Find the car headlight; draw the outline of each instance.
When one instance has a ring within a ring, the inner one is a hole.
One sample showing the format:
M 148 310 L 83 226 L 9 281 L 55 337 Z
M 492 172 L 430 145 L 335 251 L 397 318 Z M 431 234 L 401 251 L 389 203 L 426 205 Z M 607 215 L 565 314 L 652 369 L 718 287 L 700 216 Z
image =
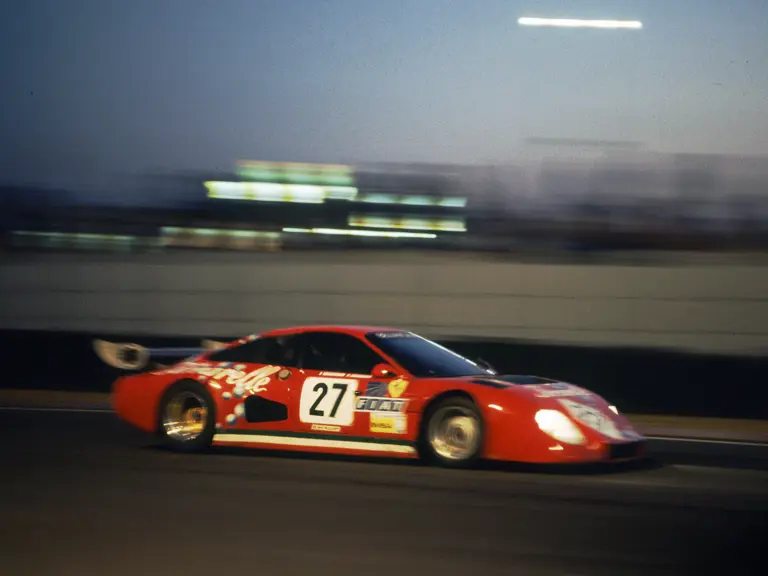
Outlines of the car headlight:
M 541 409 L 535 415 L 535 419 L 537 424 L 542 431 L 556 440 L 569 444 L 580 445 L 586 443 L 586 438 L 579 429 L 566 415 L 559 411 L 548 409 Z
M 612 411 L 616 414 L 618 415 L 619 413 L 617 407 L 613 405 L 610 405 L 609 408 Z

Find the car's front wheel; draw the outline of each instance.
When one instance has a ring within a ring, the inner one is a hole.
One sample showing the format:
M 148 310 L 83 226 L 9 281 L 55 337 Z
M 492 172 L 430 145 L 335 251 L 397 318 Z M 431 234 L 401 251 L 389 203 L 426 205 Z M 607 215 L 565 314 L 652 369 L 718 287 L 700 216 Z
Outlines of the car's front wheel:
M 186 452 L 190 452 L 204 450 L 210 446 L 214 435 L 216 418 L 214 401 L 206 388 L 197 382 L 190 380 L 184 380 L 171 385 L 162 398 L 159 408 L 159 421 L 158 432 L 165 445 L 173 449 Z
M 473 465 L 480 457 L 482 451 L 484 435 L 484 425 L 480 412 L 475 404 L 470 399 L 456 396 L 440 401 L 428 410 L 424 417 L 421 442 L 423 455 L 431 462 L 448 467 L 467 467 Z

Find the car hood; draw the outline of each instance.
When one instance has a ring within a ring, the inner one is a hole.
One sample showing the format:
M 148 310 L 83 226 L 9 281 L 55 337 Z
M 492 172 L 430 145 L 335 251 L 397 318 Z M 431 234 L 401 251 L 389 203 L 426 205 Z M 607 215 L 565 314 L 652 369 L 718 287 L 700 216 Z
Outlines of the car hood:
M 490 376 L 479 376 L 466 379 L 471 383 L 491 386 L 496 388 L 509 390 L 527 397 L 543 399 L 584 396 L 588 396 L 605 401 L 600 396 L 585 388 L 564 381 L 532 375 L 494 375 Z
M 624 441 L 643 438 L 634 429 L 631 423 L 601 396 L 582 387 L 566 382 L 530 375 L 495 375 L 488 377 L 480 377 L 469 379 L 472 383 L 495 387 L 517 397 L 526 399 L 536 410 L 543 409 L 557 410 L 566 414 L 583 428 L 608 439 Z

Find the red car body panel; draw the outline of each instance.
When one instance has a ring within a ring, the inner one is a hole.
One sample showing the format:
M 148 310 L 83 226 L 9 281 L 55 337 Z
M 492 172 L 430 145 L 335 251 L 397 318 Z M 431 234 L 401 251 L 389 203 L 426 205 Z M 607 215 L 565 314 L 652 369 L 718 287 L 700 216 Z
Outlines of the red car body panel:
M 634 431 L 629 421 L 617 412 L 601 397 L 577 386 L 546 379 L 540 384 L 512 384 L 516 378 L 491 374 L 445 378 L 416 378 L 380 349 L 364 338 L 366 334 L 386 331 L 405 332 L 397 329 L 365 326 L 313 326 L 276 330 L 262 334 L 258 338 L 315 332 L 335 332 L 354 336 L 371 348 L 394 369 L 399 377 L 386 379 L 367 374 L 344 374 L 272 365 L 223 363 L 206 360 L 210 353 L 204 353 L 164 369 L 121 377 L 113 385 L 112 403 L 118 417 L 136 428 L 153 433 L 160 427 L 159 412 L 162 397 L 171 385 L 181 380 L 195 380 L 204 385 L 214 400 L 217 428 L 213 444 L 287 450 L 412 458 L 419 456 L 416 446 L 424 412 L 430 403 L 446 394 L 462 394 L 472 399 L 479 409 L 485 425 L 485 437 L 482 455 L 484 459 L 536 463 L 594 462 L 644 457 L 643 438 Z M 556 440 L 542 431 L 535 419 L 536 412 L 543 409 L 559 411 L 567 415 L 586 439 L 577 446 Z M 253 395 L 288 407 L 286 420 L 248 423 L 242 416 L 244 401 Z M 373 402 L 388 408 L 404 403 L 402 411 L 388 413 L 360 410 L 361 402 Z M 326 415 L 333 413 L 332 395 L 334 383 L 340 391 L 336 399 L 336 414 L 332 420 Z M 227 348 L 238 346 L 258 337 L 250 336 L 229 344 Z M 365 390 L 374 390 L 378 396 L 372 401 Z M 325 411 L 311 408 L 324 400 Z M 633 449 L 622 452 L 624 446 Z

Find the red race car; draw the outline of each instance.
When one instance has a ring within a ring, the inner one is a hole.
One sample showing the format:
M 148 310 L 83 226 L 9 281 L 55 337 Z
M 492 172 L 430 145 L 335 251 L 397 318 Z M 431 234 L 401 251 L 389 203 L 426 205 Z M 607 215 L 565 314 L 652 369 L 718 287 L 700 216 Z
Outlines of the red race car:
M 113 385 L 113 406 L 120 419 L 142 430 L 158 434 L 170 447 L 184 451 L 200 450 L 215 445 L 412 458 L 419 457 L 444 466 L 467 466 L 479 459 L 536 463 L 593 462 L 644 458 L 645 442 L 624 416 L 602 398 L 581 387 L 551 379 L 525 375 L 501 375 L 414 333 L 390 328 L 355 326 L 327 326 L 281 329 L 226 344 L 209 342 L 201 349 L 148 349 L 138 345 L 96 341 L 97 354 L 106 362 L 122 369 L 141 368 L 146 371 L 121 377 Z M 152 356 L 187 357 L 178 364 L 148 366 Z

